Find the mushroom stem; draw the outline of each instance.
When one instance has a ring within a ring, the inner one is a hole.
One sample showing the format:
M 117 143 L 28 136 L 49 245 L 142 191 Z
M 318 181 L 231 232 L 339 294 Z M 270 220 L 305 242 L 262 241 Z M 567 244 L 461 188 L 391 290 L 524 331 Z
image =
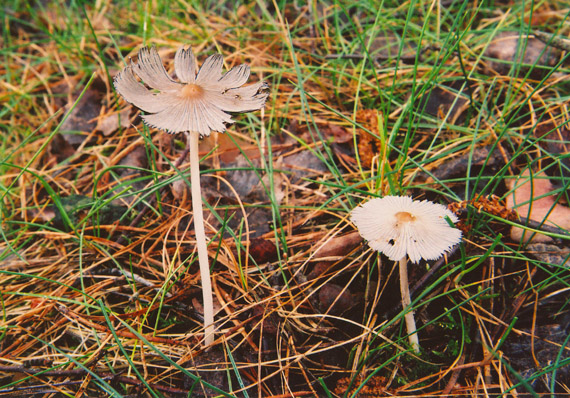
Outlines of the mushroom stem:
M 409 289 L 407 266 L 407 256 L 404 256 L 399 262 L 400 283 L 400 287 L 402 299 L 402 304 L 405 315 L 404 314 L 406 327 L 410 344 L 416 353 L 419 353 L 419 340 L 416 331 L 416 326 L 414 318 L 414 311 L 410 308 L 411 300 Z
M 208 256 L 203 214 L 202 201 L 200 183 L 199 156 L 199 133 L 195 132 L 188 132 L 188 137 L 190 164 L 192 207 L 194 215 L 194 224 L 199 263 L 203 297 L 205 339 L 204 343 L 206 347 L 214 341 L 214 323 L 213 298 L 210 273 L 208 261 Z

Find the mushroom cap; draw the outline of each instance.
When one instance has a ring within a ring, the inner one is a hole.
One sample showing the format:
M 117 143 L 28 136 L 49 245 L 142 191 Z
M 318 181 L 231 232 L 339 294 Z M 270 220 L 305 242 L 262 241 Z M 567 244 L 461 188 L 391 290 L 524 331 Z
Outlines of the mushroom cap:
M 422 259 L 429 260 L 434 260 L 440 257 L 461 240 L 461 231 L 449 225 L 447 217 L 454 223 L 458 221 L 457 217 L 443 205 L 434 203 L 426 200 L 416 201 L 407 196 L 384 196 L 386 197 L 373 199 L 355 208 L 351 214 L 351 219 L 358 229 L 361 236 L 368 241 L 369 246 L 373 249 L 383 253 L 392 260 L 398 261 L 407 255 L 412 262 L 417 263 Z
M 219 54 L 210 55 L 204 62 L 201 68 L 197 71 L 197 63 L 191 48 L 179 47 L 174 60 L 174 68 L 179 81 L 173 80 L 168 74 L 155 47 L 143 47 L 138 54 L 138 61 L 128 64 L 114 79 L 114 86 L 124 99 L 147 113 L 141 117 L 147 125 L 172 133 L 187 132 L 197 132 L 202 136 L 208 136 L 211 131 L 224 132 L 226 123 L 234 123 L 229 113 L 248 112 L 262 108 L 268 96 L 267 83 L 259 82 L 242 88 L 250 76 L 250 68 L 246 65 L 238 65 L 222 75 L 223 57 Z M 140 78 L 144 83 L 139 82 L 136 77 Z

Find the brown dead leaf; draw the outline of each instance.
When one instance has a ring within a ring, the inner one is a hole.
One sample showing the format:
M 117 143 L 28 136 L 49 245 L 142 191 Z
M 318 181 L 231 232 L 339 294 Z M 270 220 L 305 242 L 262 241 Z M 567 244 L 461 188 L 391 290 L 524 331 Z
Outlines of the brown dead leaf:
M 417 53 L 417 44 L 410 40 L 402 39 L 401 36 L 389 31 L 385 31 L 379 33 L 371 42 L 369 50 L 370 55 L 378 62 L 385 60 L 395 59 L 399 56 L 403 61 L 410 61 L 415 60 Z
M 190 198 L 190 192 L 189 188 L 187 184 L 184 180 L 180 179 L 174 181 L 171 185 L 171 191 L 174 198 L 179 201 L 184 202 L 189 198 Z
M 345 128 L 341 126 L 330 123 L 319 127 L 324 137 L 327 138 L 332 137 L 335 143 L 339 143 L 343 144 L 352 141 L 353 137 L 352 133 Z
M 96 79 L 92 84 L 85 92 L 79 101 L 75 103 L 77 97 L 83 88 L 78 86 L 79 92 L 73 97 L 73 102 L 68 103 L 64 108 L 66 113 L 70 112 L 67 118 L 60 128 L 61 132 L 64 139 L 71 145 L 78 146 L 84 141 L 88 134 L 92 132 L 97 126 L 97 119 L 100 115 L 102 107 L 102 101 L 105 95 L 106 88 L 102 80 Z
M 354 231 L 345 235 L 332 238 L 327 243 L 316 250 L 312 259 L 321 261 L 325 260 L 334 261 L 338 260 L 338 257 L 344 257 L 363 241 L 358 231 Z
M 528 253 L 539 260 L 547 264 L 551 264 L 561 266 L 568 266 L 570 251 L 568 248 L 560 247 L 557 245 L 541 243 L 532 243 L 527 246 Z
M 489 45 L 485 52 L 485 56 L 492 58 L 488 62 L 489 68 L 502 75 L 507 75 L 513 66 L 513 62 L 530 65 L 545 66 L 554 66 L 560 56 L 560 52 L 556 49 L 552 47 L 547 47 L 545 43 L 533 37 L 521 35 L 517 32 L 501 32 L 496 37 Z M 541 76 L 541 70 L 535 69 L 532 74 L 536 77 Z M 520 73 L 525 74 L 529 68 L 521 68 Z M 524 50 L 524 55 L 520 55 Z M 522 43 L 518 41 L 522 39 Z
M 464 92 L 462 95 L 449 87 L 443 86 L 439 86 L 428 91 L 420 98 L 418 107 L 424 112 L 440 119 L 447 119 L 448 123 L 453 124 L 461 123 L 464 118 L 463 114 L 468 108 L 470 106 L 470 102 Z
M 202 139 L 200 145 L 200 152 L 208 153 L 215 149 L 216 155 L 219 156 L 222 162 L 231 164 L 235 159 L 238 156 L 243 153 L 249 159 L 258 159 L 260 156 L 259 147 L 247 142 L 236 135 L 230 136 L 231 132 L 227 132 L 224 134 L 212 134 Z
M 425 179 L 426 183 L 430 184 L 434 183 L 438 180 L 445 180 L 455 178 L 461 178 L 465 176 L 469 168 L 478 167 L 484 167 L 488 170 L 497 170 L 505 165 L 508 160 L 498 148 L 486 147 L 476 147 L 472 153 L 467 152 L 457 157 L 447 160 L 442 163 L 436 163 L 435 167 L 428 169 L 431 173 L 433 177 L 423 172 L 419 174 L 420 179 Z
M 126 107 L 118 113 L 116 112 L 110 113 L 106 112 L 102 108 L 101 115 L 97 120 L 96 130 L 98 130 L 102 132 L 104 136 L 108 136 L 114 132 L 120 128 L 118 127 L 126 128 L 130 126 L 131 120 L 129 116 L 131 108 L 130 107 Z
M 266 239 L 260 238 L 253 238 L 250 242 L 249 253 L 257 264 L 261 264 L 274 261 L 278 259 L 277 249 L 275 245 L 272 241 Z
M 570 229 L 570 208 L 556 203 L 556 194 L 552 193 L 555 189 L 549 180 L 547 175 L 542 172 L 535 174 L 531 179 L 529 170 L 525 170 L 521 176 L 515 180 L 509 180 L 505 183 L 512 192 L 507 196 L 507 207 L 516 211 L 522 217 L 550 226 L 567 230 Z M 520 241 L 523 237 L 527 241 L 533 233 L 517 227 L 511 228 L 511 238 L 516 241 Z M 532 237 L 531 242 L 546 242 L 551 241 L 551 238 L 542 234 L 536 234 Z
M 148 159 L 147 152 L 144 146 L 138 145 L 131 149 L 128 154 L 122 158 L 118 164 L 125 167 L 125 169 L 121 169 L 120 173 L 123 175 L 136 173 L 138 173 L 128 168 L 148 168 Z
M 60 133 L 54 135 L 49 147 L 49 153 L 51 156 L 55 156 L 56 162 L 58 163 L 62 162 L 75 154 L 76 150 Z
M 279 158 L 276 163 L 276 168 L 290 172 L 289 180 L 296 182 L 303 178 L 322 175 L 327 171 L 326 165 L 313 153 L 307 150 L 304 150 L 295 152 L 290 155 Z
M 332 238 L 323 246 L 322 246 L 315 251 L 312 257 L 313 260 L 318 261 L 307 276 L 307 280 L 313 280 L 329 270 L 338 260 L 345 257 L 363 241 L 358 231 L 354 231 L 345 235 Z
M 143 190 L 147 183 L 147 182 L 139 178 L 147 174 L 145 170 L 148 168 L 148 155 L 144 146 L 140 145 L 130 146 L 127 150 L 122 152 L 119 156 L 122 156 L 118 162 L 116 171 L 121 180 L 120 189 L 125 191 L 128 190 L 133 194 L 129 195 L 122 194 L 121 198 L 116 199 L 112 202 L 118 205 L 130 205 L 137 197 L 136 192 Z
M 53 206 L 49 206 L 47 207 L 43 207 L 40 209 L 30 209 L 27 213 L 27 217 L 34 222 L 46 222 L 44 223 L 51 222 L 56 216 L 56 212 Z
M 358 299 L 347 289 L 333 283 L 327 283 L 320 288 L 318 292 L 319 308 L 324 312 L 335 315 L 339 315 L 355 306 L 358 302 Z
M 389 61 L 401 60 L 406 63 L 411 63 L 415 61 L 418 56 L 417 44 L 411 40 L 403 39 L 400 35 L 390 31 L 372 31 L 368 34 L 375 37 L 370 41 L 367 37 L 364 42 L 370 45 L 367 50 L 360 45 L 355 50 L 353 53 L 347 54 L 334 53 L 326 56 L 327 59 L 363 59 L 367 57 L 366 53 L 373 59 L 375 63 L 380 64 Z M 420 59 L 424 51 L 432 49 L 432 46 L 425 46 L 420 49 Z M 360 41 L 354 40 L 358 43 Z
M 261 326 L 263 330 L 263 333 L 273 336 L 277 334 L 279 329 L 278 325 L 281 321 L 279 319 L 271 309 L 262 304 L 258 304 L 253 307 L 252 314 L 252 318 L 256 319 L 258 318 L 262 318 Z

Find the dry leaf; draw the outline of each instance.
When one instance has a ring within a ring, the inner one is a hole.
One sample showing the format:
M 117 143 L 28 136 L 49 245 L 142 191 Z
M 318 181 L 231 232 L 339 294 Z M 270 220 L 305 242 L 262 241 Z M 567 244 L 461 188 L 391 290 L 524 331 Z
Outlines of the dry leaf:
M 60 129 L 63 138 L 70 144 L 78 147 L 97 126 L 97 120 L 100 115 L 102 107 L 102 101 L 105 96 L 106 88 L 105 84 L 99 79 L 95 79 L 91 86 L 84 92 L 80 100 L 76 104 L 75 101 L 79 93 L 74 93 L 73 101 L 64 106 L 65 111 L 70 113 Z M 82 90 L 81 86 L 79 89 Z
M 258 146 L 244 140 L 237 135 L 232 135 L 230 138 L 231 132 L 227 132 L 226 134 L 218 134 L 205 137 L 201 140 L 200 147 L 200 152 L 207 153 L 215 151 L 216 156 L 220 156 L 220 162 L 232 164 L 239 155 L 247 156 L 247 159 L 259 159 L 260 153 Z
M 561 266 L 567 266 L 570 254 L 570 250 L 568 248 L 560 247 L 557 245 L 541 243 L 532 243 L 527 246 L 528 252 L 530 254 L 537 259 L 542 262 L 549 264 Z
M 461 123 L 464 119 L 463 114 L 469 107 L 470 103 L 465 92 L 460 94 L 452 89 L 454 88 L 443 86 L 439 86 L 427 91 L 419 100 L 418 108 L 428 114 L 443 120 L 446 118 L 448 123 L 453 124 Z
M 347 143 L 353 140 L 353 134 L 345 128 L 341 126 L 329 123 L 325 125 L 319 127 L 324 137 L 329 138 L 333 138 L 335 143 Z
M 257 264 L 261 264 L 277 260 L 278 256 L 277 249 L 275 245 L 272 241 L 266 239 L 260 238 L 253 238 L 250 242 L 249 253 L 254 260 Z
M 340 259 L 346 256 L 363 241 L 358 231 L 354 231 L 345 235 L 332 238 L 324 245 L 318 244 L 318 248 L 312 256 L 312 261 L 318 261 L 307 276 L 307 280 L 313 280 L 326 272 Z
M 143 168 L 143 169 L 148 167 L 148 158 L 146 150 L 144 146 L 139 145 L 132 149 L 129 153 L 120 160 L 119 165 L 126 167 L 120 169 L 119 173 L 122 176 L 137 174 L 140 172 L 130 168 Z
M 379 33 L 372 41 L 368 50 L 371 56 L 378 62 L 384 60 L 397 59 L 398 55 L 403 61 L 414 61 L 417 55 L 417 44 L 411 40 L 401 38 L 401 36 L 389 31 L 384 31 Z
M 60 133 L 54 135 L 49 147 L 49 154 L 55 157 L 56 162 L 59 163 L 64 161 L 75 154 L 76 151 L 73 145 L 70 144 Z
M 554 66 L 560 56 L 560 52 L 552 47 L 548 47 L 540 40 L 532 37 L 522 36 L 517 32 L 503 32 L 498 34 L 494 40 L 490 43 L 485 52 L 485 55 L 493 60 L 488 61 L 488 66 L 499 74 L 504 75 L 508 74 L 512 67 L 517 68 L 513 63 L 520 63 L 528 65 L 547 66 Z M 520 73 L 524 75 L 528 70 L 528 68 L 521 68 Z M 540 70 L 535 69 L 533 75 L 541 76 Z M 519 42 L 520 38 L 523 41 Z
M 324 261 L 322 260 L 337 261 L 341 257 L 345 257 L 349 253 L 363 241 L 358 231 L 354 231 L 342 236 L 338 236 L 331 239 L 324 245 L 319 247 L 313 255 L 313 260 Z
M 114 132 L 120 127 L 125 128 L 129 127 L 131 123 L 129 116 L 130 112 L 130 108 L 125 108 L 118 113 L 117 112 L 109 113 L 105 113 L 102 108 L 101 116 L 97 119 L 97 124 L 96 129 L 102 132 L 104 136 L 108 136 Z
M 320 306 L 321 311 L 334 315 L 339 315 L 343 313 L 358 304 L 359 302 L 355 296 L 350 291 L 350 290 L 333 283 L 327 283 L 320 288 L 318 292 L 319 308 Z
M 175 199 L 180 201 L 184 201 L 190 198 L 190 193 L 188 185 L 183 179 L 179 179 L 174 181 L 171 185 L 171 190 L 172 194 Z
M 540 223 L 562 229 L 570 229 L 570 208 L 556 203 L 557 193 L 552 193 L 555 189 L 545 173 L 537 173 L 531 178 L 528 170 L 526 170 L 517 180 L 507 180 L 507 186 L 512 191 L 507 197 L 507 207 L 516 211 L 520 216 Z M 514 226 L 511 230 L 511 238 L 516 241 L 520 241 L 524 237 L 525 241 L 529 239 L 533 233 Z M 530 241 L 535 242 L 549 242 L 551 238 L 542 234 L 535 234 Z
M 428 46 L 423 46 L 420 50 L 420 54 L 418 55 L 417 44 L 411 40 L 403 38 L 399 35 L 390 31 L 373 31 L 369 34 L 375 36 L 371 41 L 367 38 L 363 41 L 369 46 L 366 52 L 360 43 L 353 53 L 347 54 L 330 54 L 325 57 L 328 59 L 363 59 L 367 58 L 367 53 L 378 65 L 386 61 L 400 60 L 407 63 L 413 63 L 419 55 L 420 59 L 422 54 L 425 50 L 430 50 L 434 47 Z M 355 40 L 356 44 L 361 41 Z
M 499 169 L 505 165 L 506 160 L 502 153 L 498 148 L 486 147 L 475 147 L 472 153 L 468 152 L 454 158 L 445 160 L 441 163 L 435 162 L 427 168 L 434 177 L 424 172 L 418 173 L 419 180 L 425 180 L 426 184 L 431 184 L 441 179 L 441 181 L 455 178 L 464 178 L 470 168 L 473 174 L 473 170 L 476 166 L 478 171 L 482 167 L 490 173 L 495 174 Z

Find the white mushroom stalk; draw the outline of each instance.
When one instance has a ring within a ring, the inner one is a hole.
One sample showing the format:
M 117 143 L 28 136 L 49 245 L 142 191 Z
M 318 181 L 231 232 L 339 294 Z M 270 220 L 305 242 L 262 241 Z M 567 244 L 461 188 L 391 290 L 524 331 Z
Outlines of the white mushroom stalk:
M 229 112 L 233 113 L 254 111 L 263 107 L 268 96 L 267 83 L 261 82 L 243 87 L 250 75 L 249 65 L 238 65 L 222 75 L 223 58 L 220 54 L 210 55 L 198 71 L 195 57 L 191 49 L 179 48 L 174 59 L 174 70 L 180 82 L 173 80 L 166 71 L 156 49 L 144 47 L 138 52 L 138 62 L 132 62 L 121 71 L 114 79 L 114 86 L 125 100 L 147 113 L 140 117 L 149 126 L 164 130 L 172 134 L 183 132 L 187 134 L 190 156 L 192 205 L 202 286 L 204 312 L 205 346 L 210 345 L 214 340 L 214 321 L 213 300 L 200 187 L 199 154 L 199 137 L 210 135 L 210 131 L 225 132 L 227 123 L 234 123 Z M 137 80 L 136 76 L 141 79 L 144 84 Z
M 399 262 L 400 286 L 405 321 L 410 344 L 414 351 L 419 352 L 419 341 L 416 331 L 416 327 L 409 289 L 407 267 L 407 257 L 414 263 L 418 263 L 422 258 L 426 260 L 434 260 L 440 257 L 461 240 L 461 231 L 450 226 L 445 218 L 449 218 L 454 224 L 458 221 L 457 217 L 443 205 L 433 203 L 429 201 L 414 201 L 408 196 L 387 196 L 383 198 L 373 199 L 353 210 L 351 214 L 351 219 L 358 229 L 361 236 L 368 241 L 369 246 L 373 249 L 385 254 L 389 259 Z
M 402 302 L 402 307 L 405 312 L 404 317 L 410 345 L 417 354 L 420 348 L 419 339 L 416 332 L 417 330 L 414 315 L 414 311 L 411 307 L 411 297 L 409 289 L 407 266 L 407 258 L 405 255 L 398 263 L 399 267 L 400 283 L 400 287 Z

